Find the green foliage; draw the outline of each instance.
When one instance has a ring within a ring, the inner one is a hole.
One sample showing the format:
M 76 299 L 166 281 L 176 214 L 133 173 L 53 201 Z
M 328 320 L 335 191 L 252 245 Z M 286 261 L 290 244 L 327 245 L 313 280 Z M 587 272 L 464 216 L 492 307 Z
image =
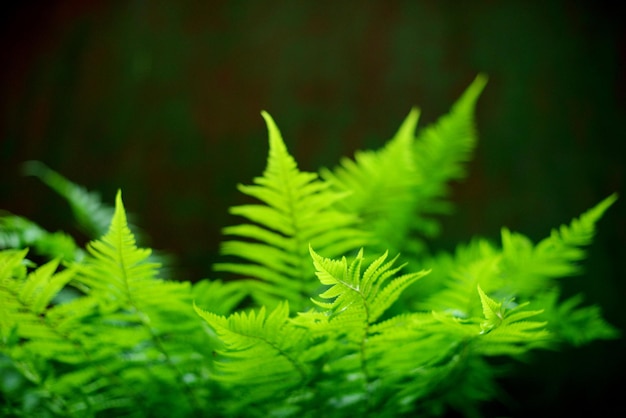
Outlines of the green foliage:
M 364 235 L 354 228 L 358 220 L 357 216 L 340 212 L 332 206 L 344 195 L 329 190 L 329 184 L 319 180 L 317 174 L 299 171 L 294 160 L 288 153 L 279 131 L 269 114 L 263 112 L 269 131 L 269 157 L 263 177 L 256 178 L 254 186 L 239 185 L 239 191 L 260 200 L 261 204 L 244 205 L 231 208 L 231 213 L 247 218 L 251 223 L 224 228 L 224 234 L 247 239 L 226 241 L 222 247 L 222 254 L 236 256 L 247 262 L 220 263 L 215 266 L 216 270 L 240 274 L 257 280 L 248 284 L 252 296 L 263 304 L 275 305 L 280 299 L 286 299 L 299 308 L 303 308 L 302 299 L 313 292 L 316 284 L 313 280 L 313 270 L 308 253 L 309 244 L 322 249 L 335 257 L 364 244 Z
M 214 269 L 234 276 L 194 283 L 165 279 L 149 248 L 138 247 L 119 193 L 103 230 L 101 218 L 109 209 L 92 194 L 39 163 L 30 163 L 29 169 L 68 200 L 80 225 L 98 237 L 81 250 L 70 236 L 61 232 L 50 233 L 28 220 L 6 213 L 0 221 L 0 284 L 0 416 L 131 416 L 326 417 L 361 416 L 438 416 L 453 408 L 467 416 L 480 416 L 480 404 L 496 397 L 502 359 L 527 359 L 533 350 L 618 337 L 618 332 L 603 319 L 597 306 L 581 306 L 582 296 L 560 301 L 559 279 L 579 273 L 585 246 L 591 243 L 597 222 L 617 197 L 611 196 L 536 244 L 521 234 L 502 229 L 500 246 L 479 237 L 458 246 L 455 252 L 430 255 L 424 243 L 439 231 L 434 215 L 448 211 L 446 182 L 463 177 L 463 166 L 476 142 L 473 118 L 474 106 L 487 80 L 480 75 L 444 118 L 414 135 L 419 112 L 413 108 L 394 137 L 381 150 L 357 152 L 354 159 L 343 159 L 337 169 L 323 169 L 320 175 L 299 171 L 270 115 L 263 113 L 269 132 L 269 154 L 264 175 L 238 190 L 259 201 L 231 208 L 231 213 L 244 219 L 244 223 L 224 228 L 223 259 Z M 39 258 L 30 260 L 31 246 Z
M 90 238 L 97 238 L 106 233 L 113 212 L 113 208 L 103 203 L 98 193 L 88 191 L 83 187 L 72 182 L 60 174 L 51 169 L 41 162 L 35 161 L 30 161 L 25 163 L 23 169 L 25 174 L 37 177 L 55 191 L 68 202 L 78 225 Z

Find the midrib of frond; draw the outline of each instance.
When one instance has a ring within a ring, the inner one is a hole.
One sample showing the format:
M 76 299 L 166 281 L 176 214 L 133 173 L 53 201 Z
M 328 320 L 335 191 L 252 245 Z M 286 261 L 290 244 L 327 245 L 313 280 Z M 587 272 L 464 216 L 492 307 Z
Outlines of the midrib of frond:
M 296 207 L 298 199 L 298 193 L 294 188 L 292 180 L 296 178 L 300 173 L 296 167 L 290 167 L 289 163 L 291 159 L 281 138 L 274 138 L 274 147 L 279 147 L 276 151 L 281 154 L 278 159 L 279 177 L 280 183 L 287 201 L 287 214 L 293 233 L 292 239 L 294 240 L 294 252 L 290 254 L 296 260 L 297 264 L 295 267 L 296 273 L 293 277 L 298 285 L 300 294 L 306 294 L 306 286 L 310 278 L 307 274 L 307 265 L 308 259 L 302 256 L 302 249 L 309 244 L 303 240 L 303 231 Z

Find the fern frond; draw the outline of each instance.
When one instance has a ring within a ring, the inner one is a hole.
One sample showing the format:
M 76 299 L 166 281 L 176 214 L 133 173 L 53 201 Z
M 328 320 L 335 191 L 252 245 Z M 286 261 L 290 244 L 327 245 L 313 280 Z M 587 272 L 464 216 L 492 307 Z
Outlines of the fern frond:
M 477 137 L 474 119 L 474 114 L 476 103 L 487 82 L 487 77 L 480 73 L 453 106 L 449 114 L 443 116 L 434 124 L 419 132 L 414 146 L 416 165 L 422 177 L 427 179 L 420 191 L 430 205 L 419 208 L 423 210 L 436 210 L 439 205 L 431 199 L 438 199 L 446 195 L 446 182 L 462 178 L 466 175 L 463 164 L 469 160 L 476 143 Z
M 289 320 L 289 306 L 287 302 L 281 302 L 269 315 L 263 306 L 258 312 L 238 312 L 226 317 L 203 310 L 194 304 L 196 311 L 218 335 L 226 347 L 220 351 L 221 359 L 217 364 L 217 380 L 245 391 L 245 403 L 257 402 L 270 397 L 279 398 L 286 394 L 288 390 L 304 383 L 309 375 L 308 366 L 300 358 L 311 342 L 306 329 L 295 324 Z
M 502 231 L 502 247 L 498 248 L 484 240 L 474 240 L 470 245 L 458 247 L 454 257 L 444 254 L 426 262 L 434 268 L 433 274 L 440 284 L 426 289 L 431 292 L 418 293 L 414 292 L 406 295 L 414 301 L 409 304 L 415 308 L 448 312 L 460 318 L 470 318 L 480 312 L 481 304 L 475 289 L 478 285 L 486 292 L 497 292 L 499 297 L 506 299 L 516 298 L 525 301 L 542 291 L 550 288 L 552 284 L 551 279 L 567 276 L 580 271 L 576 262 L 584 258 L 584 251 L 580 246 L 590 244 L 596 223 L 604 212 L 616 200 L 614 195 L 608 197 L 567 226 L 552 231 L 552 235 L 536 244 L 522 234 L 511 232 L 504 227 Z
M 578 218 L 573 219 L 569 225 L 563 225 L 558 229 L 554 229 L 549 237 L 544 239 L 535 245 L 524 235 L 511 232 L 504 227 L 502 231 L 502 252 L 503 256 L 502 269 L 507 273 L 507 285 L 514 288 L 519 294 L 531 295 L 535 292 L 543 290 L 550 284 L 550 279 L 570 276 L 580 272 L 580 267 L 576 262 L 582 260 L 585 256 L 585 252 L 581 247 L 591 244 L 595 230 L 595 226 L 606 210 L 616 201 L 617 196 L 612 194 L 584 213 Z
M 97 300 L 103 321 L 116 327 L 115 339 L 125 330 L 133 332 L 143 345 L 140 349 L 148 356 L 145 361 L 150 364 L 151 372 L 158 381 L 176 381 L 192 409 L 199 409 L 200 401 L 187 379 L 203 370 L 198 364 L 204 354 L 194 349 L 194 339 L 201 338 L 197 333 L 202 331 L 197 317 L 191 308 L 191 293 L 189 283 L 166 281 L 158 278 L 158 265 L 149 261 L 150 249 L 137 248 L 134 236 L 128 226 L 120 191 L 116 197 L 116 207 L 109 230 L 101 239 L 87 244 L 88 256 L 77 268 L 78 273 L 76 279 L 88 294 Z M 189 372 L 189 377 L 185 378 L 184 370 L 198 368 L 197 372 Z M 125 348 L 132 351 L 139 349 L 136 343 Z M 146 367 L 144 361 L 137 366 Z
M 606 321 L 602 316 L 600 307 L 594 305 L 581 307 L 583 296 L 578 294 L 559 303 L 559 291 L 551 290 L 537 296 L 535 303 L 545 311 L 539 318 L 548 322 L 548 328 L 554 337 L 560 342 L 565 342 L 577 346 L 582 345 L 597 339 L 614 339 L 620 336 L 620 331 Z
M 93 414 L 105 407 L 95 399 L 105 395 L 111 400 L 132 397 L 132 392 L 113 376 L 116 365 L 121 364 L 111 356 L 119 342 L 105 345 L 106 337 L 95 340 L 94 336 L 100 333 L 106 336 L 111 330 L 105 323 L 91 327 L 87 324 L 94 314 L 97 302 L 90 298 L 80 298 L 64 303 L 55 303 L 55 298 L 63 287 L 73 279 L 76 272 L 73 268 L 57 272 L 58 260 L 51 261 L 27 274 L 19 266 L 27 251 L 15 252 L 4 251 L 0 253 L 0 307 L 0 350 L 12 359 L 23 376 L 41 392 L 48 394 L 41 408 L 52 408 L 56 415 L 77 416 L 79 410 L 85 411 L 86 403 L 95 403 L 87 409 L 93 409 Z M 100 386 L 82 385 L 87 380 L 82 380 L 80 385 L 68 387 L 62 383 L 78 369 L 83 369 L 82 375 L 90 375 L 92 382 L 107 380 L 111 388 L 115 382 L 120 392 L 113 390 L 104 394 Z M 50 364 L 63 364 L 63 376 L 50 375 Z M 126 335 L 125 343 L 136 341 L 135 333 Z M 115 334 L 120 339 L 124 334 Z
M 550 336 L 546 328 L 547 322 L 535 321 L 528 321 L 527 319 L 541 314 L 543 310 L 535 310 L 529 311 L 524 309 L 529 303 L 522 304 L 510 309 L 505 309 L 502 302 L 497 302 L 486 294 L 479 286 L 478 291 L 483 308 L 484 319 L 481 323 L 481 337 L 475 340 L 474 347 L 483 355 L 514 355 L 526 353 L 532 348 L 545 347 L 549 341 Z
M 476 104 L 487 82 L 487 77 L 483 74 L 479 74 L 452 107 L 449 113 L 419 132 L 415 141 L 413 153 L 418 174 L 422 181 L 417 191 L 416 206 L 413 210 L 418 216 L 411 227 L 417 232 L 427 237 L 437 234 L 439 230 L 438 222 L 427 216 L 434 214 L 444 214 L 449 212 L 451 208 L 450 204 L 443 199 L 448 196 L 448 183 L 452 180 L 459 180 L 465 176 L 465 163 L 470 159 L 477 142 L 477 136 L 475 124 L 475 112 Z
M 318 296 L 328 302 L 313 300 L 316 304 L 329 312 L 329 321 L 320 321 L 326 329 L 327 335 L 342 342 L 341 348 L 337 347 L 332 360 L 326 364 L 327 372 L 345 374 L 353 376 L 346 385 L 344 394 L 353 394 L 353 401 L 359 404 L 362 409 L 376 401 L 368 395 L 374 376 L 384 373 L 372 361 L 379 354 L 376 348 L 376 339 L 372 340 L 372 328 L 376 322 L 398 297 L 404 289 L 428 273 L 424 271 L 394 277 L 404 265 L 394 266 L 397 257 L 387 262 L 387 253 L 378 257 L 362 272 L 364 257 L 362 249 L 350 264 L 344 256 L 340 261 L 319 256 L 311 247 L 311 254 L 318 278 L 323 285 L 330 287 Z
M 253 288 L 252 296 L 274 305 L 281 299 L 287 299 L 296 307 L 301 307 L 317 286 L 308 254 L 309 243 L 335 256 L 348 252 L 364 243 L 364 234 L 354 228 L 358 221 L 356 216 L 332 209 L 336 202 L 344 198 L 343 194 L 330 191 L 327 184 L 319 180 L 316 174 L 300 171 L 294 159 L 288 152 L 279 130 L 269 114 L 263 111 L 269 134 L 269 156 L 263 176 L 254 179 L 254 186 L 238 185 L 240 191 L 259 200 L 260 204 L 242 205 L 231 208 L 231 213 L 245 218 L 252 223 L 225 228 L 223 233 L 240 238 L 223 243 L 221 250 L 222 254 L 243 259 L 245 263 L 219 263 L 214 266 L 216 270 L 238 274 L 270 284 Z
M 345 158 L 341 160 L 341 165 L 332 171 L 325 169 L 321 170 L 322 177 L 332 184 L 334 189 L 343 193 L 349 193 L 348 197 L 337 203 L 337 207 L 344 212 L 358 214 L 364 221 L 361 226 L 374 237 L 370 244 L 380 251 L 387 250 L 412 254 L 421 254 L 423 245 L 416 238 L 416 233 L 428 237 L 436 234 L 438 227 L 436 222 L 424 215 L 444 212 L 447 207 L 441 199 L 447 194 L 446 182 L 464 176 L 462 165 L 467 159 L 476 142 L 473 117 L 475 103 L 486 82 L 486 78 L 480 74 L 453 107 L 451 113 L 415 136 L 419 112 L 413 108 L 395 135 L 382 149 L 375 151 L 357 151 L 353 160 Z
M 23 249 L 28 247 L 32 247 L 36 253 L 47 257 L 51 259 L 60 258 L 65 261 L 69 261 L 80 260 L 84 254 L 82 250 L 76 244 L 73 238 L 61 231 L 52 233 L 45 230 L 35 223 L 27 219 L 22 217 L 0 212 L 0 249 Z
M 0 273 L 2 278 L 0 284 L 0 298 L 2 302 L 0 325 L 0 334 L 7 343 L 8 337 L 13 331 L 20 338 L 30 341 L 46 342 L 42 345 L 49 347 L 67 345 L 72 343 L 58 333 L 53 325 L 41 318 L 48 308 L 52 300 L 63 286 L 71 280 L 74 274 L 73 270 L 66 270 L 56 273 L 59 262 L 56 260 L 49 262 L 24 276 L 15 276 L 13 272 L 23 261 L 26 254 L 26 250 L 18 252 L 0 252 Z M 47 350 L 42 353 L 56 356 L 56 351 Z
M 348 195 L 336 204 L 343 212 L 356 214 L 363 219 L 362 227 L 369 232 L 377 241 L 372 242 L 378 250 L 389 249 L 394 252 L 398 252 L 404 243 L 407 226 L 414 214 L 413 210 L 416 203 L 416 192 L 422 180 L 416 170 L 413 153 L 414 133 L 420 112 L 413 108 L 393 138 L 379 151 L 357 151 L 353 160 L 346 158 L 341 159 L 341 165 L 333 171 L 326 169 L 320 171 L 322 177 L 332 185 L 334 190 Z
M 316 274 L 321 283 L 330 287 L 318 296 L 331 302 L 324 302 L 313 300 L 317 305 L 332 311 L 335 316 L 344 315 L 356 306 L 364 315 L 363 320 L 367 325 L 376 322 L 392 303 L 396 301 L 403 290 L 430 272 L 425 270 L 415 273 L 410 273 L 394 278 L 389 283 L 385 283 L 401 269 L 404 265 L 393 267 L 398 257 L 385 263 L 388 253 L 383 254 L 370 264 L 362 275 L 361 266 L 364 259 L 362 248 L 356 257 L 349 265 L 345 256 L 340 261 L 320 256 L 310 247 L 310 253 L 317 271 Z
M 103 301 L 107 300 L 112 304 L 106 308 L 113 311 L 119 308 L 131 308 L 141 311 L 150 306 L 157 307 L 175 312 L 185 311 L 185 300 L 189 301 L 188 284 L 164 281 L 157 278 L 159 264 L 150 261 L 151 249 L 137 248 L 135 237 L 128 226 L 126 215 L 119 191 L 116 198 L 116 209 L 111 221 L 109 231 L 101 239 L 88 243 L 87 250 L 90 256 L 80 265 L 77 280 L 93 292 L 99 292 Z
M 111 218 L 114 212 L 113 208 L 103 203 L 99 194 L 89 191 L 83 187 L 76 184 L 50 168 L 38 161 L 30 161 L 24 164 L 23 169 L 26 174 L 34 176 L 38 178 L 67 200 L 79 225 L 89 237 L 94 238 L 99 237 L 106 232 Z

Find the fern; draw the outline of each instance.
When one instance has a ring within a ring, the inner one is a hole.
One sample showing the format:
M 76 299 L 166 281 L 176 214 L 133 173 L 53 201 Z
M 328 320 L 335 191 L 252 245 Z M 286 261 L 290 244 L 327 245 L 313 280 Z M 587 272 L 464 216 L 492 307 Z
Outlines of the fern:
M 269 134 L 269 153 L 267 167 L 263 176 L 255 179 L 255 185 L 238 187 L 241 192 L 260 200 L 262 204 L 241 205 L 231 209 L 231 213 L 248 219 L 251 223 L 225 228 L 223 233 L 246 239 L 226 241 L 222 247 L 222 254 L 239 257 L 247 262 L 215 264 L 215 269 L 241 275 L 256 280 L 249 283 L 250 293 L 262 304 L 274 305 L 281 299 L 288 299 L 295 307 L 302 307 L 302 300 L 312 294 L 315 284 L 312 268 L 308 259 L 308 247 L 310 243 L 334 255 L 342 254 L 361 245 L 365 237 L 354 228 L 358 220 L 356 216 L 339 212 L 331 206 L 344 195 L 327 190 L 329 185 L 319 180 L 316 174 L 299 171 L 295 162 L 288 153 L 279 131 L 270 115 L 263 111 Z
M 101 236 L 107 231 L 109 222 L 113 214 L 113 208 L 103 203 L 99 194 L 94 192 L 89 192 L 85 188 L 74 183 L 55 171 L 38 161 L 30 161 L 25 163 L 23 169 L 25 174 L 34 176 L 38 178 L 67 200 L 79 225 L 90 238 L 96 238 Z
M 138 248 L 128 227 L 120 193 L 110 227 L 105 236 L 89 245 L 85 259 L 55 274 L 60 262 L 52 261 L 29 273 L 24 263 L 26 251 L 2 251 L 2 293 L 2 318 L 1 322 L 2 351 L 29 382 L 30 395 L 38 399 L 36 407 L 29 413 L 71 416 L 95 416 L 105 410 L 123 414 L 161 416 L 158 394 L 166 388 L 177 391 L 167 399 L 176 399 L 174 415 L 186 416 L 194 410 L 202 410 L 202 397 L 211 366 L 206 361 L 217 342 L 202 327 L 191 306 L 191 290 L 188 283 L 168 282 L 157 278 L 157 265 L 147 261 L 150 251 Z M 62 290 L 71 291 L 67 286 L 74 287 L 73 296 L 59 299 Z
M 503 268 L 507 270 L 509 277 L 507 281 L 507 286 L 515 286 L 517 291 L 523 294 L 530 294 L 550 286 L 550 278 L 566 277 L 580 272 L 580 266 L 576 263 L 585 257 L 585 253 L 581 247 L 591 244 L 595 230 L 595 225 L 604 213 L 617 199 L 617 195 L 611 195 L 570 223 L 552 231 L 550 237 L 544 239 L 534 247 L 524 235 L 512 233 L 505 227 L 502 231 L 503 261 Z
M 367 365 L 369 357 L 367 340 L 372 335 L 369 329 L 383 314 L 405 288 L 428 272 L 421 272 L 394 277 L 402 266 L 393 267 L 396 258 L 386 262 L 387 254 L 380 256 L 361 274 L 361 266 L 364 260 L 363 251 L 349 264 L 346 258 L 338 261 L 322 257 L 310 248 L 310 252 L 320 283 L 331 286 L 318 296 L 333 302 L 314 302 L 325 310 L 300 313 L 297 318 L 290 318 L 288 304 L 282 302 L 267 316 L 264 306 L 257 312 L 235 313 L 227 318 L 195 307 L 197 311 L 216 332 L 225 345 L 218 367 L 218 379 L 234 389 L 246 401 L 237 403 L 238 408 L 255 408 L 260 417 L 272 411 L 263 409 L 268 404 L 280 410 L 317 415 L 325 410 L 324 406 L 303 405 L 311 394 L 310 390 L 330 391 L 330 384 L 342 384 L 335 374 L 339 372 L 347 377 L 357 372 L 363 386 L 351 395 L 335 387 L 345 398 L 331 396 L 326 407 L 335 404 L 334 408 L 341 411 L 351 403 L 339 407 L 352 397 L 360 402 L 366 400 L 360 392 L 371 384 Z M 345 390 L 354 391 L 354 378 L 350 378 Z
M 58 265 L 57 261 L 50 262 L 27 274 L 22 265 L 26 251 L 13 252 L 2 253 L 2 298 L 3 302 L 1 327 L 2 337 L 2 351 L 14 359 L 14 364 L 31 383 L 39 387 L 40 397 L 47 398 L 46 409 L 56 414 L 78 415 L 80 409 L 90 409 L 101 402 L 92 402 L 95 394 L 89 386 L 82 386 L 86 381 L 82 378 L 75 387 L 68 388 L 67 383 L 77 376 L 76 372 L 67 373 L 63 379 L 57 380 L 48 376 L 51 371 L 47 362 L 53 361 L 85 367 L 79 374 L 95 379 L 98 374 L 113 374 L 111 368 L 103 372 L 104 364 L 111 359 L 106 346 L 90 346 L 85 338 L 90 329 L 83 326 L 87 317 L 93 313 L 93 300 L 89 299 L 60 305 L 49 306 L 59 290 L 73 278 L 75 272 L 71 269 L 54 274 Z M 65 397 L 73 391 L 77 391 L 80 397 L 72 402 L 65 402 Z
M 190 366 L 184 363 L 192 359 L 176 358 L 181 354 L 188 356 L 186 345 L 177 339 L 177 334 L 191 332 L 197 327 L 197 323 L 191 320 L 189 283 L 163 281 L 157 278 L 157 265 L 148 261 L 151 250 L 136 248 L 134 236 L 129 230 L 121 199 L 121 193 L 117 193 L 116 208 L 109 231 L 101 240 L 95 241 L 88 245 L 90 255 L 80 267 L 77 282 L 99 301 L 99 307 L 102 312 L 112 314 L 114 320 L 119 324 L 130 328 L 136 336 L 150 345 L 142 347 L 142 352 L 162 359 L 151 365 L 153 376 L 159 379 L 178 381 L 190 407 L 196 410 L 199 406 L 199 401 L 184 376 L 183 367 Z
M 35 223 L 25 218 L 6 213 L 0 215 L 0 249 L 12 248 L 17 249 L 21 248 L 32 247 L 38 254 L 50 259 L 60 258 L 66 261 L 79 260 L 84 256 L 84 252 L 77 245 L 74 239 L 69 235 L 61 231 L 52 233 L 42 228 Z
M 228 388 L 234 388 L 245 401 L 227 407 L 230 414 L 240 413 L 254 404 L 276 396 L 305 383 L 309 372 L 305 362 L 307 349 L 310 342 L 306 334 L 306 330 L 291 323 L 288 319 L 289 312 L 288 303 L 281 303 L 267 316 L 264 306 L 259 312 L 235 313 L 227 318 L 196 308 L 198 313 L 216 332 L 225 345 L 217 370 L 216 378 Z
M 214 269 L 235 277 L 191 282 L 166 280 L 162 266 L 149 248 L 141 248 L 130 226 L 119 191 L 113 208 L 41 163 L 29 163 L 29 169 L 68 200 L 79 222 L 95 239 L 83 249 L 65 232 L 50 233 L 32 221 L 6 213 L 0 219 L 0 294 L 0 416 L 83 417 L 120 416 L 130 417 L 189 416 L 249 417 L 440 416 L 452 409 L 467 417 L 481 416 L 481 405 L 501 395 L 498 383 L 506 360 L 530 360 L 533 351 L 618 337 L 620 332 L 602 318 L 599 306 L 582 306 L 582 294 L 561 301 L 560 279 L 580 273 L 585 248 L 593 239 L 597 222 L 617 198 L 613 194 L 536 244 L 522 234 L 502 228 L 500 244 L 476 237 L 451 253 L 430 254 L 426 241 L 439 230 L 433 215 L 448 212 L 446 183 L 464 177 L 464 165 L 475 144 L 473 110 L 487 79 L 479 75 L 450 111 L 435 124 L 415 134 L 419 111 L 413 108 L 393 138 L 378 151 L 360 151 L 333 170 L 323 169 L 320 175 L 299 170 L 271 116 L 263 111 L 269 134 L 269 153 L 264 174 L 238 189 L 257 202 L 233 207 L 231 213 L 242 218 L 244 223 L 223 229 L 229 239 L 221 247 L 224 258 Z
M 354 160 L 343 158 L 340 166 L 333 171 L 326 169 L 321 171 L 323 178 L 330 182 L 334 190 L 349 194 L 348 198 L 339 201 L 337 205 L 341 211 L 358 214 L 364 221 L 360 226 L 372 236 L 370 243 L 382 251 L 389 250 L 393 252 L 403 251 L 415 256 L 424 252 L 424 241 L 416 239 L 418 234 L 428 237 L 437 235 L 438 223 L 425 215 L 449 211 L 449 205 L 441 199 L 447 194 L 446 183 L 451 180 L 462 178 L 464 174 L 462 163 L 468 159 L 476 141 L 473 117 L 475 103 L 486 83 L 486 76 L 479 75 L 453 107 L 450 113 L 414 136 L 420 111 L 413 108 L 393 138 L 381 150 L 356 152 Z

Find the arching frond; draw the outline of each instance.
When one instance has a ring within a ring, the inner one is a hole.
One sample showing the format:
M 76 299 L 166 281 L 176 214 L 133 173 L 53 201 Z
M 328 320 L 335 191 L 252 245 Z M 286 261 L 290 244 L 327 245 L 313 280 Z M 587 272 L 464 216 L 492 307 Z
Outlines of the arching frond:
M 37 253 L 51 259 L 60 258 L 65 261 L 69 261 L 80 260 L 84 254 L 82 250 L 76 244 L 73 238 L 69 235 L 61 231 L 52 233 L 45 230 L 35 223 L 25 218 L 18 216 L 0 212 L 0 249 L 22 249 L 30 247 Z
M 413 108 L 393 138 L 379 151 L 356 151 L 354 159 L 342 158 L 340 166 L 333 171 L 326 169 L 321 170 L 322 177 L 330 183 L 336 191 L 347 194 L 346 198 L 337 203 L 337 207 L 344 212 L 356 214 L 363 219 L 362 228 L 370 233 L 375 240 L 371 242 L 378 250 L 388 249 L 394 252 L 399 252 L 404 243 L 409 225 L 412 221 L 417 196 L 415 192 L 423 181 L 416 168 L 413 154 L 414 134 L 420 112 Z
M 260 204 L 242 205 L 231 208 L 231 213 L 245 218 L 252 223 L 224 228 L 224 234 L 240 238 L 224 242 L 221 248 L 222 254 L 236 257 L 246 262 L 219 263 L 214 266 L 215 270 L 230 272 L 267 283 L 251 287 L 253 297 L 273 306 L 279 299 L 286 299 L 300 309 L 316 287 L 313 271 L 308 255 L 308 247 L 310 243 L 334 256 L 343 254 L 363 244 L 365 235 L 354 228 L 359 220 L 356 216 L 334 210 L 333 205 L 343 198 L 343 194 L 330 191 L 327 184 L 319 180 L 316 174 L 298 171 L 296 162 L 288 152 L 278 128 L 268 113 L 263 112 L 269 134 L 269 155 L 263 176 L 254 179 L 254 185 L 238 185 L 240 191 L 259 200 Z
M 437 122 L 420 131 L 414 144 L 414 152 L 415 164 L 421 177 L 425 179 L 420 188 L 419 192 L 420 196 L 418 209 L 419 213 L 438 213 L 447 210 L 447 204 L 440 200 L 447 195 L 447 183 L 451 180 L 457 180 L 465 176 L 465 169 L 464 165 L 470 158 L 477 141 L 477 135 L 475 125 L 475 109 L 476 103 L 487 82 L 487 77 L 480 73 L 452 107 L 451 111 L 446 115 L 442 116 Z
M 269 398 L 284 398 L 290 390 L 306 382 L 310 372 L 309 367 L 303 359 L 304 354 L 311 344 L 311 339 L 306 329 L 289 321 L 289 309 L 288 302 L 278 304 L 268 315 L 264 307 L 258 311 L 238 312 L 227 317 L 203 310 L 194 305 L 197 312 L 217 334 L 224 343 L 224 349 L 219 351 L 220 357 L 216 365 L 217 370 L 215 378 L 229 387 L 241 391 L 243 399 L 239 402 L 242 407 L 259 402 Z
M 580 306 L 583 301 L 583 295 L 578 294 L 563 301 L 558 300 L 560 295 L 558 289 L 552 289 L 537 296 L 535 300 L 536 305 L 541 306 L 544 312 L 538 318 L 548 323 L 548 328 L 553 338 L 560 343 L 567 343 L 578 346 L 588 343 L 593 340 L 602 339 L 610 340 L 620 337 L 621 331 L 610 324 L 603 318 L 600 307 L 595 305 L 585 306 Z
M 476 141 L 474 125 L 474 109 L 476 101 L 486 83 L 486 77 L 479 75 L 453 107 L 452 111 L 434 124 L 415 134 L 419 113 L 417 109 L 413 108 L 393 138 L 382 148 L 376 151 L 357 151 L 353 160 L 347 158 L 341 159 L 341 165 L 332 171 L 325 169 L 321 171 L 322 177 L 331 183 L 334 189 L 340 192 L 348 192 L 349 196 L 338 203 L 337 207 L 346 212 L 358 214 L 365 221 L 360 225 L 375 238 L 370 242 L 377 250 L 418 254 L 424 249 L 415 235 L 432 236 L 438 231 L 437 223 L 425 215 L 447 211 L 447 205 L 442 199 L 447 193 L 446 182 L 464 176 L 463 163 L 468 160 Z
M 189 367 L 183 361 L 198 362 L 199 358 L 193 359 L 189 343 L 193 342 L 185 333 L 193 334 L 199 324 L 191 306 L 191 291 L 189 283 L 162 280 L 158 278 L 158 265 L 149 261 L 150 249 L 138 249 L 133 235 L 128 226 L 120 191 L 116 197 L 116 208 L 108 232 L 99 240 L 91 242 L 87 247 L 89 255 L 79 267 L 76 280 L 83 285 L 88 293 L 98 299 L 102 312 L 123 327 L 128 327 L 143 338 L 156 354 L 166 360 L 153 365 L 152 373 L 163 373 L 164 378 L 172 378 L 179 382 L 191 405 L 195 408 L 198 401 L 184 379 L 181 367 Z M 185 353 L 185 357 L 175 360 L 179 353 Z
M 578 218 L 573 219 L 569 225 L 563 225 L 558 229 L 554 229 L 549 237 L 544 239 L 535 245 L 524 235 L 512 232 L 504 227 L 502 231 L 502 244 L 503 260 L 502 267 L 508 275 L 508 286 L 515 288 L 519 294 L 531 295 L 535 292 L 545 289 L 551 283 L 549 279 L 570 276 L 579 272 L 581 267 L 576 263 L 585 257 L 585 252 L 583 248 L 591 243 L 595 232 L 595 225 L 604 213 L 618 198 L 615 194 L 609 196 L 584 213 Z
M 99 194 L 89 191 L 83 187 L 69 180 L 39 161 L 30 161 L 25 163 L 23 169 L 26 174 L 37 177 L 60 195 L 67 200 L 79 225 L 90 238 L 97 238 L 104 234 L 107 230 L 109 222 L 113 214 L 114 209 L 110 206 L 103 203 Z
M 461 318 L 468 318 L 480 311 L 481 303 L 475 290 L 478 285 L 487 292 L 497 291 L 499 296 L 510 299 L 514 298 L 525 301 L 537 294 L 551 288 L 553 283 L 552 279 L 569 276 L 579 271 L 578 261 L 585 257 L 585 253 L 581 246 L 587 245 L 591 242 L 596 223 L 607 208 L 614 202 L 616 198 L 613 194 L 567 225 L 552 231 L 551 236 L 534 245 L 530 239 L 521 234 L 512 232 L 504 227 L 502 231 L 502 247 L 498 248 L 484 241 L 477 241 L 466 247 L 460 246 L 454 257 L 444 255 L 437 258 L 431 263 L 440 282 L 445 286 L 434 291 L 424 300 L 411 302 L 412 306 L 417 309 L 431 309 L 449 312 Z

